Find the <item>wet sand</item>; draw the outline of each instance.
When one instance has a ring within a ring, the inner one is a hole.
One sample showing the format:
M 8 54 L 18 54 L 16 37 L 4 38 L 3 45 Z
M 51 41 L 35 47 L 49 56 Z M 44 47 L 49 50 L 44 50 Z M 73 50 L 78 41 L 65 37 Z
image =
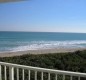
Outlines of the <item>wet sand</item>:
M 36 54 L 34 55 L 39 54 L 47 54 L 52 53 L 52 54 L 56 53 L 60 53 L 73 52 L 78 50 L 83 51 L 81 50 L 86 50 L 85 48 L 59 48 L 55 49 L 50 49 L 36 50 L 32 50 L 24 51 L 10 52 L 5 52 L 1 53 L 3 52 L 0 53 L 0 57 L 7 57 L 18 56 L 26 54 Z

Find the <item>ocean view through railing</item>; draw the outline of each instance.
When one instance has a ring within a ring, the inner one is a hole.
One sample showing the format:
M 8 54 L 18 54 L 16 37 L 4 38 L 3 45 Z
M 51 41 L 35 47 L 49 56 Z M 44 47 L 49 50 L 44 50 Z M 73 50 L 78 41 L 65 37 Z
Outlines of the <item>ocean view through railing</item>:
M 86 78 L 86 73 L 73 72 L 67 71 L 58 70 L 50 69 L 36 67 L 21 65 L 15 64 L 3 62 L 0 62 L 0 80 L 75 80 L 73 78 L 76 77 L 77 79 L 76 80 L 81 80 L 82 77 Z M 65 78 L 70 77 L 67 79 Z M 33 75 L 33 79 L 32 77 Z

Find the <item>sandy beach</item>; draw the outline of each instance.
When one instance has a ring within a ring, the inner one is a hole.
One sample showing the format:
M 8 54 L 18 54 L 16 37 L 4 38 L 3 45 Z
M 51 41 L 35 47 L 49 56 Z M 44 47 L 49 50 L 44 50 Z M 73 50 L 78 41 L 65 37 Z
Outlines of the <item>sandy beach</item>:
M 85 48 L 59 48 L 55 49 L 50 49 L 36 50 L 32 50 L 24 51 L 10 52 L 5 52 L 1 53 L 3 52 L 0 53 L 0 57 L 7 57 L 18 56 L 26 54 L 35 54 L 33 55 L 40 54 L 46 54 L 53 53 L 51 54 L 55 53 L 59 53 L 72 52 L 79 50 L 82 51 L 82 50 L 86 50 Z

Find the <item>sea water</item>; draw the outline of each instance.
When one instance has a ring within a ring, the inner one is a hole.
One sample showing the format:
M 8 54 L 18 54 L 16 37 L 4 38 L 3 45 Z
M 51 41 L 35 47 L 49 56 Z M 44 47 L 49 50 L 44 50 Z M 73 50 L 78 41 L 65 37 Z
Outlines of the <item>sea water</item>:
M 46 49 L 61 48 L 85 48 L 86 46 L 86 33 L 69 33 L 53 32 L 12 32 L 0 31 L 0 52 L 16 51 L 20 51 L 33 50 Z

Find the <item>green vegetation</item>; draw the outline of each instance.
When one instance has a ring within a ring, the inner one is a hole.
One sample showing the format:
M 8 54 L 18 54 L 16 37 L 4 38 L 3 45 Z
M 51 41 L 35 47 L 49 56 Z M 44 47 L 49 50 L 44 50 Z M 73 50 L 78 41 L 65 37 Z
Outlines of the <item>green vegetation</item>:
M 78 72 L 82 72 L 86 73 L 86 50 L 82 51 L 79 51 L 67 53 L 62 53 L 48 54 L 43 54 L 31 55 L 31 54 L 19 56 L 13 57 L 8 57 L 0 58 L 0 61 L 13 63 L 18 64 L 32 66 L 40 67 L 45 68 L 55 69 L 62 70 L 71 71 Z

